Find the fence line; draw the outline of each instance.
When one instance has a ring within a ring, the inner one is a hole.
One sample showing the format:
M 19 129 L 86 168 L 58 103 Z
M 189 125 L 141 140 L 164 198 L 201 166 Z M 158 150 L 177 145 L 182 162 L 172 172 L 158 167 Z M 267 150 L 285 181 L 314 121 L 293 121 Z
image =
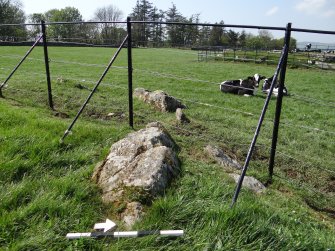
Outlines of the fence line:
M 186 129 L 170 125 L 168 125 L 172 128 L 174 128 L 188 133 L 196 137 L 206 139 L 213 140 L 217 140 L 217 137 L 210 137 L 202 135 L 202 136 L 199 135 L 193 132 Z M 312 165 L 308 163 L 281 151 L 276 151 L 281 155 L 288 157 L 306 165 Z M 125 89 L 126 91 L 127 87 L 120 86 L 110 83 L 102 83 L 100 84 L 111 88 L 115 87 Z M 30 92 L 24 91 L 21 89 L 17 89 L 10 86 L 5 89 L 12 90 L 14 90 L 19 92 L 32 93 L 36 93 L 32 91 Z M 218 106 L 213 105 L 200 103 L 198 102 L 193 102 L 195 103 L 206 106 L 224 109 L 226 108 Z M 79 100 L 74 98 L 72 99 L 77 101 L 70 101 L 69 100 L 65 103 L 70 103 L 79 105 L 82 103 L 78 101 Z M 87 105 L 102 108 L 108 108 L 109 110 L 109 107 L 95 104 L 89 104 Z M 335 171 L 325 168 L 320 168 L 317 166 L 318 169 L 325 170 L 329 172 L 335 173 Z M 269 149 L 271 149 L 271 148 L 264 145 L 256 145 L 259 147 L 265 147 Z M 55 94 L 54 96 L 61 100 L 62 98 L 59 96 Z M 247 144 L 236 144 L 235 142 L 235 145 L 247 146 Z M 267 121 L 268 123 L 272 123 L 272 121 L 268 120 Z M 140 115 L 139 113 L 135 113 L 135 114 Z M 73 79 L 79 81 L 81 81 L 77 79 Z M 228 141 L 224 143 L 228 144 Z M 193 101 L 187 100 L 191 102 Z M 34 73 L 37 74 L 39 73 Z M 246 114 L 249 115 L 251 114 Z
M 276 150 L 277 134 L 275 134 L 276 129 L 278 133 L 280 109 L 281 109 L 281 102 L 283 83 L 285 76 L 286 64 L 290 35 L 291 31 L 306 32 L 329 34 L 335 34 L 335 32 L 300 29 L 292 29 L 290 22 L 286 28 L 278 27 L 271 27 L 235 25 L 222 25 L 183 23 L 171 22 L 152 22 L 134 21 L 133 23 L 144 23 L 174 25 L 199 25 L 217 27 L 246 28 L 250 28 L 280 30 L 286 31 L 285 38 L 285 45 L 275 75 L 276 80 L 281 63 L 283 66 L 281 77 L 279 97 L 277 100 L 277 105 L 276 120 L 272 139 L 275 144 L 270 147 L 271 154 L 270 161 L 275 155 L 271 153 Z M 238 186 L 235 192 L 232 205 L 236 202 L 237 196 L 243 180 L 243 176 L 245 175 L 251 155 L 253 147 L 255 147 L 258 134 L 260 130 L 271 95 L 274 85 L 274 80 L 271 85 L 270 94 L 268 95 L 263 108 L 255 134 L 250 146 L 239 182 Z M 214 84 L 219 84 L 209 81 L 203 82 L 205 81 L 184 77 L 182 78 L 172 74 L 163 74 L 151 71 L 136 69 L 136 71 L 143 72 L 162 77 L 195 82 Z M 107 69 L 96 85 L 77 115 L 75 119 L 63 135 L 62 140 L 66 137 L 69 132 L 87 103 L 102 80 L 111 65 L 111 62 Z M 228 110 L 251 116 L 256 116 L 255 114 L 235 109 L 222 106 L 211 105 L 211 104 L 184 99 L 184 100 L 208 107 L 217 108 Z M 292 126 L 314 131 L 335 134 L 335 132 L 307 126 L 294 125 L 290 122 L 284 121 L 281 124 L 285 126 Z M 98 64 L 93 64 L 77 63 L 79 65 L 87 67 L 104 67 Z M 77 64 L 70 61 L 55 60 L 54 63 L 65 64 Z M 128 41 L 128 56 L 131 55 L 131 42 Z M 48 23 L 48 25 L 65 24 L 69 24 L 69 22 L 59 22 L 55 23 Z M 127 38 L 131 37 L 130 29 L 128 29 L 128 35 L 121 46 L 122 48 Z M 278 153 L 295 160 L 298 161 L 296 158 L 283 153 Z M 128 78 L 132 76 L 131 72 L 133 69 L 129 66 Z M 329 169 L 322 169 L 318 166 L 319 169 L 333 173 L 335 173 Z M 313 100 L 302 100 L 311 103 L 318 103 Z M 132 97 L 131 92 L 132 88 L 128 88 L 131 99 Z M 49 60 L 45 59 L 45 65 L 48 66 Z M 43 40 L 46 48 L 46 41 L 45 36 Z M 329 103 L 325 106 L 334 107 Z M 129 19 L 126 25 L 130 26 Z M 43 28 L 44 21 L 42 21 L 42 30 Z M 47 79 L 50 80 L 49 74 Z M 106 108 L 105 106 L 101 106 L 99 107 Z M 84 22 L 76 22 L 80 24 Z M 128 103 L 132 102 L 132 98 Z M 299 99 L 298 95 L 296 99 Z M 269 120 L 264 122 L 270 122 Z
M 193 103 L 204 106 L 211 107 L 219 108 L 225 110 L 232 111 L 247 115 L 252 116 L 257 116 L 254 114 L 249 112 L 245 112 L 237 109 L 222 107 L 224 106 L 219 106 L 206 103 L 204 103 L 196 101 L 185 99 L 179 99 L 179 100 Z
M 186 132 L 195 137 L 211 141 L 213 140 L 217 141 L 218 139 L 218 137 L 209 137 L 204 135 L 200 135 L 187 129 L 171 125 L 167 125 L 168 127 Z M 314 165 L 301 160 L 286 153 L 277 150 L 277 152 L 278 154 L 292 159 L 307 166 L 311 166 L 316 167 Z M 335 171 L 325 167 L 316 166 L 317 169 L 331 173 L 335 173 Z M 271 151 L 271 147 L 268 146 L 263 144 L 255 145 L 258 147 L 266 148 Z M 250 145 L 246 144 L 234 143 L 234 145 L 238 145 L 246 147 Z M 228 145 L 232 143 L 224 142 L 227 146 Z M 220 142 L 222 142 L 222 138 L 220 138 Z
M 201 83 L 205 83 L 215 85 L 219 85 L 223 82 L 216 82 L 205 80 L 203 80 L 192 78 L 187 77 L 185 78 L 175 75 L 166 73 L 162 73 L 154 71 L 150 71 L 145 69 L 139 69 L 135 68 L 134 71 L 138 71 L 148 73 L 154 76 L 156 76 L 173 79 L 179 80 L 183 80 Z M 335 106 L 335 102 L 330 102 L 326 100 L 318 99 L 314 99 L 307 97 L 304 98 L 309 99 L 315 101 L 315 102 L 320 101 L 327 103 L 334 104 Z M 293 94 L 288 97 L 292 98 L 290 97 L 296 98 L 294 97 L 299 97 L 303 98 L 303 96 L 294 94 Z M 330 105 L 330 107 L 334 107 L 332 106 Z M 310 103 L 312 103 L 311 101 Z M 325 106 L 327 106 L 326 104 Z M 307 103 L 307 100 L 306 101 Z
M 323 171 L 330 173 L 335 173 L 335 171 L 325 167 L 320 167 L 320 166 L 309 163 L 282 151 L 278 150 L 277 149 L 277 153 L 281 156 L 289 158 L 301 163 L 306 166 L 311 166 L 315 167 L 320 170 Z M 168 124 L 165 125 L 169 128 L 171 128 L 185 132 L 193 136 L 198 138 L 203 139 L 210 141 L 218 141 L 218 137 L 212 136 L 211 137 L 206 135 L 200 135 L 193 131 L 188 130 L 184 128 L 178 127 L 174 125 Z M 72 103 L 77 105 L 79 106 L 82 104 L 77 99 L 73 98 L 70 102 L 69 100 L 65 103 Z M 21 92 L 32 93 L 36 93 L 32 91 L 31 92 L 23 91 L 21 90 L 23 89 L 18 89 L 11 87 L 7 87 L 7 89 L 9 89 Z M 258 144 L 260 145 L 256 145 L 256 147 L 261 148 L 265 148 L 269 150 L 272 148 L 268 146 L 263 144 Z M 292 181 L 291 181 L 287 178 L 279 176 L 278 174 L 274 174 L 274 176 L 280 178 L 289 182 L 294 182 Z M 93 104 L 88 104 L 88 105 L 93 107 L 108 108 L 107 106 L 101 106 Z M 248 144 L 237 143 L 233 143 L 233 145 L 237 145 L 242 146 L 247 148 Z M 221 137 L 219 141 L 227 145 L 230 145 L 231 143 L 223 141 L 222 141 Z M 56 97 L 61 100 L 62 98 L 57 95 L 53 95 Z M 141 115 L 142 114 L 136 112 L 135 114 L 137 115 Z M 108 84 L 105 85 L 109 86 Z M 128 88 L 123 88 L 126 89 Z
M 215 141 L 219 141 L 224 143 L 224 144 L 228 145 L 232 144 L 231 143 L 223 141 L 222 140 L 222 138 L 220 138 L 213 136 L 200 135 L 196 132 L 188 130 L 184 128 L 182 128 L 172 124 L 165 123 L 164 125 L 169 128 L 175 129 L 181 131 L 182 131 L 185 133 L 187 133 L 195 137 L 200 139 L 204 139 L 210 141 L 210 142 Z M 247 147 L 249 146 L 249 144 L 245 144 L 239 143 L 234 142 L 233 145 L 235 145 Z M 265 145 L 256 145 L 259 147 L 265 147 Z M 141 115 L 140 113 L 136 113 L 134 114 Z
M 55 60 L 51 58 L 53 57 L 49 57 L 51 63 L 57 63 L 70 64 L 83 66 L 92 67 L 97 67 L 102 68 L 106 67 L 106 65 L 100 64 L 81 63 L 79 62 L 73 61 Z M 9 58 L 21 58 L 21 56 L 17 55 L 0 55 L 0 57 Z M 42 59 L 34 58 L 30 57 L 26 59 L 29 60 L 40 61 L 44 62 L 44 60 Z M 113 66 L 110 68 L 128 69 L 128 67 L 117 66 Z
M 158 76 L 166 78 L 174 79 L 179 80 L 183 80 L 195 82 L 211 84 L 219 85 L 221 83 L 209 81 L 205 80 L 201 80 L 193 78 L 188 77 L 184 78 L 173 74 L 166 73 L 162 73 L 154 71 L 150 71 L 145 69 L 140 69 L 134 68 L 134 71 L 138 71 L 148 73 L 155 76 Z
M 219 85 L 219 83 L 217 83 L 210 81 L 202 80 L 191 78 L 182 78 L 182 77 L 171 74 L 162 73 L 154 71 L 150 71 L 145 69 L 139 69 L 135 68 L 134 71 L 144 72 L 156 76 L 175 79 L 180 80 L 185 80 L 195 82 L 211 84 L 215 85 Z M 222 107 L 215 105 L 200 102 L 184 99 L 180 99 L 183 100 L 201 105 L 210 107 L 214 107 L 226 110 L 228 110 L 241 113 L 242 114 L 253 116 L 257 116 L 255 114 L 248 112 L 242 111 L 237 109 Z M 312 130 L 318 132 L 322 132 L 326 133 L 335 134 L 335 131 L 331 131 L 318 128 L 314 127 L 305 126 L 292 124 L 288 122 L 284 121 L 280 122 L 286 126 L 299 128 L 307 130 Z M 81 63 L 73 61 L 61 61 L 53 60 L 52 62 L 62 63 L 75 64 L 87 66 L 91 65 L 94 66 L 101 67 L 104 65 L 94 64 L 89 64 Z M 112 67 L 120 69 L 126 69 L 129 67 L 113 66 Z M 44 60 L 34 59 L 33 60 L 43 61 Z M 295 95 L 299 97 L 303 97 L 304 96 Z M 316 99 L 308 98 L 314 101 Z M 75 80 L 82 81 L 78 79 L 77 79 L 73 79 Z M 36 73 L 31 73 L 34 74 L 38 74 Z M 4 57 L 3 55 L 0 57 Z
M 294 160 L 298 162 L 307 165 L 305 166 L 310 166 L 311 168 L 312 164 L 306 162 L 301 160 L 302 159 L 299 159 L 281 151 L 278 151 L 277 149 L 277 153 L 281 155 L 289 158 Z M 327 167 L 322 167 L 313 165 L 313 169 L 314 168 L 325 171 L 330 173 L 334 173 L 335 175 L 335 170 L 332 170 Z M 271 149 L 270 147 L 269 149 Z
M 0 55 L 0 57 L 6 58 L 10 58 L 21 59 L 22 57 L 22 55 Z M 40 59 L 29 57 L 25 60 L 29 60 L 40 61 L 44 62 L 44 59 Z
M 198 138 L 203 139 L 210 141 L 215 140 L 213 141 L 218 141 L 218 137 L 211 136 L 211 137 L 204 135 L 200 135 L 193 131 L 187 130 L 187 129 L 175 126 L 176 125 L 164 124 L 169 128 L 170 128 L 182 131 L 191 135 Z M 278 151 L 277 149 L 277 153 L 282 156 L 287 157 L 296 161 L 306 166 L 311 166 L 315 167 L 320 170 L 330 173 L 335 173 L 335 170 L 332 170 L 326 167 L 324 167 L 316 166 L 310 163 L 308 163 L 290 155 L 281 151 Z M 271 150 L 271 147 L 263 144 L 257 144 L 256 146 L 259 148 L 265 148 L 269 150 Z M 234 145 L 244 146 L 246 147 L 250 146 L 248 144 L 234 143 Z M 221 137 L 219 141 L 227 145 L 230 145 L 231 143 L 223 141 L 222 140 L 222 138 Z M 135 114 L 139 115 L 139 113 L 137 113 Z
M 93 85 L 96 80 L 92 79 L 81 79 L 69 77 L 68 77 L 64 79 L 66 80 L 70 80 L 79 82 L 83 83 L 84 82 L 88 84 L 92 84 Z M 104 81 L 99 85 L 103 86 L 107 86 L 111 88 L 114 87 L 127 90 L 129 88 L 110 82 L 106 82 Z M 41 73 L 33 72 L 29 72 L 30 75 L 34 75 L 42 77 L 46 76 L 45 75 Z M 26 76 L 26 74 L 22 72 L 23 73 L 17 73 L 16 76 Z M 58 76 L 53 77 L 51 76 L 52 79 L 56 80 L 56 84 L 57 82 Z M 8 68 L 1 67 L 0 69 L 3 69 L 10 70 L 12 69 Z M 7 74 L 0 73 L 0 75 L 5 76 L 7 76 Z M 10 87 L 5 88 L 8 89 L 10 89 Z
M 135 23 L 146 24 L 160 24 L 171 25 L 194 26 L 203 26 L 207 27 L 209 26 L 214 27 L 231 28 L 254 29 L 259 29 L 274 30 L 285 31 L 286 27 L 265 26 L 249 25 L 245 25 L 223 24 L 199 23 L 177 22 L 172 22 L 150 21 L 130 21 L 131 24 L 137 24 Z M 46 22 L 45 25 L 76 24 L 127 24 L 127 21 L 79 21 L 75 22 Z M 293 32 L 313 33 L 322 34 L 329 34 L 334 35 L 335 31 L 319 30 L 308 29 L 296 28 L 289 28 Z M 40 23 L 22 23 L 18 24 L 0 24 L 0 27 L 11 26 L 40 26 Z
M 258 115 L 248 112 L 246 112 L 239 110 L 231 108 L 226 108 L 226 107 L 209 104 L 196 101 L 189 100 L 181 98 L 180 100 L 182 100 L 194 103 L 200 105 L 204 106 L 213 107 L 236 112 L 247 115 L 256 117 Z M 299 128 L 307 130 L 313 130 L 317 132 L 322 132 L 326 133 L 335 134 L 335 131 L 330 131 L 322 129 L 305 126 L 298 125 L 292 124 L 288 122 L 284 121 L 281 121 L 281 125 L 282 124 L 286 126 Z M 268 123 L 272 123 L 274 122 L 270 119 L 265 119 L 264 121 Z
M 202 83 L 206 83 L 216 85 L 218 85 L 222 82 L 215 82 L 206 80 L 202 80 L 194 78 L 177 76 L 177 75 L 166 73 L 161 73 L 156 71 L 152 71 L 145 69 L 134 68 L 133 70 L 135 71 L 147 73 L 156 76 L 173 79 L 179 80 L 183 80 Z M 300 95 L 295 94 L 291 94 L 290 97 L 291 98 L 298 100 L 304 101 L 308 103 L 314 103 L 325 106 L 334 107 L 335 107 L 335 102 L 331 102 L 331 101 L 320 99 L 316 99 Z M 51 58 L 51 62 L 77 65 L 91 67 L 97 67 L 101 68 L 106 66 L 102 64 L 100 64 L 81 63 L 74 61 L 54 60 Z M 17 58 L 21 58 L 21 56 L 17 55 L 0 55 L 0 57 Z M 124 69 L 128 69 L 128 67 L 124 66 L 113 66 L 110 68 Z M 26 59 L 31 60 L 41 61 L 43 62 L 45 60 L 29 57 Z M 324 104 L 319 102 L 324 102 Z
M 166 73 L 161 73 L 156 71 L 152 71 L 145 69 L 134 68 L 133 70 L 135 71 L 147 73 L 152 75 L 161 77 L 179 80 L 183 80 L 202 83 L 206 83 L 216 85 L 218 85 L 222 82 L 215 82 L 206 80 L 202 80 L 194 78 L 177 76 L 177 75 Z M 325 106 L 334 107 L 335 107 L 335 102 L 320 99 L 316 99 L 300 95 L 294 94 L 293 94 L 289 97 L 298 100 L 304 101 L 310 103 L 314 103 Z M 56 63 L 60 63 L 77 65 L 91 67 L 97 67 L 101 68 L 106 66 L 102 64 L 101 64 L 79 63 L 81 62 L 73 61 L 55 60 L 51 59 L 50 61 Z M 0 57 L 6 57 L 21 58 L 21 56 L 17 55 L 0 55 Z M 127 69 L 129 68 L 125 66 L 113 66 L 110 68 Z M 43 61 L 45 60 L 30 57 L 26 59 L 39 61 Z M 327 104 L 320 103 L 319 101 L 326 103 Z
M 312 103 L 320 104 L 325 106 L 334 107 L 335 107 L 335 102 L 332 102 L 327 100 L 319 99 L 315 99 L 310 97 L 298 95 L 294 94 L 293 96 L 292 94 L 292 98 L 299 100 L 301 100 Z M 323 103 L 325 104 L 320 103 L 319 101 L 325 102 Z
M 182 100 L 203 106 L 212 107 L 235 112 L 251 116 L 257 116 L 257 115 L 250 112 L 242 111 L 237 109 L 229 108 L 221 106 L 205 103 L 187 99 L 183 98 L 177 98 L 181 100 Z M 293 124 L 284 120 L 285 121 L 281 121 L 281 124 L 288 127 L 293 127 L 302 129 L 307 130 L 311 130 L 317 132 L 327 133 L 331 134 L 335 134 L 335 131 L 331 131 L 315 127 L 311 127 L 307 126 Z M 120 85 L 116 85 L 112 83 L 107 83 L 103 82 L 101 85 L 107 86 L 110 85 L 123 89 L 127 89 L 127 87 L 121 87 Z M 79 82 L 83 82 L 82 79 L 71 78 L 67 78 L 65 79 L 74 80 Z M 272 123 L 274 122 L 270 119 L 265 119 L 266 124 L 267 123 Z M 28 73 L 31 74 L 44 76 L 43 74 L 35 73 Z M 94 82 L 94 80 L 89 79 L 85 79 L 85 80 Z M 206 81 L 206 82 L 213 83 L 213 82 Z M 200 80 L 196 82 L 200 82 L 202 80 Z M 122 69 L 124 69 L 123 66 Z M 21 74 L 16 74 L 19 75 Z
M 299 184 L 298 184 L 291 179 L 283 177 L 277 174 L 274 174 L 274 176 L 280 179 L 285 181 L 294 186 L 294 187 L 299 189 L 302 190 L 302 187 L 307 190 L 315 194 L 317 194 L 322 193 L 322 192 L 318 190 L 313 187 L 313 188 L 304 184 L 305 183 L 299 182 Z
M 56 60 L 51 59 L 52 64 L 53 63 L 66 64 L 70 64 L 83 66 L 88 67 L 92 67 L 105 68 L 106 66 L 107 65 L 99 64 L 82 63 L 70 61 Z M 110 68 L 124 69 L 128 69 L 128 67 L 118 66 L 113 66 Z
M 318 132 L 322 132 L 331 134 L 335 134 L 335 131 L 331 131 L 317 128 L 309 127 L 308 126 L 296 125 L 291 123 L 285 122 L 287 121 L 282 121 L 281 123 L 286 126 L 290 127 L 294 127 L 308 130 L 312 130 Z

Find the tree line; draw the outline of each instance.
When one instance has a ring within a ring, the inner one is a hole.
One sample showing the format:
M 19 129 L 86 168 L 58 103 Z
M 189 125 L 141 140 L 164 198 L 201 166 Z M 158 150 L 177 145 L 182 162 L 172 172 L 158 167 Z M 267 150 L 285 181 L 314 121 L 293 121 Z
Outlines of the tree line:
M 132 21 L 154 21 L 154 23 L 135 23 L 132 27 L 133 46 L 146 47 L 189 47 L 212 46 L 221 46 L 239 48 L 246 47 L 256 49 L 280 49 L 283 45 L 283 38 L 276 40 L 268 30 L 260 30 L 256 36 L 243 30 L 239 32 L 219 26 L 224 24 L 223 20 L 218 23 L 218 26 L 200 26 L 195 24 L 200 23 L 200 14 L 194 14 L 189 17 L 184 16 L 177 8 L 174 2 L 168 10 L 163 10 L 159 9 L 147 0 L 137 0 L 130 15 Z M 47 31 L 49 40 L 56 41 L 117 45 L 122 41 L 126 34 L 126 30 L 125 25 L 114 23 L 82 23 L 78 24 L 65 24 L 49 25 Z M 78 9 L 73 7 L 66 7 L 62 9 L 52 9 L 44 13 L 34 13 L 28 16 L 25 15 L 20 2 L 12 0 L 0 0 L 0 24 L 35 23 L 40 23 L 41 19 L 47 22 L 80 22 L 84 21 L 82 16 Z M 42 32 L 40 26 L 0 26 L 0 40 L 5 41 L 21 41 L 32 40 Z M 110 5 L 95 10 L 93 19 L 89 20 L 98 22 L 107 21 L 117 21 L 124 20 L 124 16 L 122 11 L 114 5 Z M 292 37 L 290 46 L 292 49 L 296 48 L 296 40 Z M 167 22 L 182 23 L 191 23 L 195 25 L 163 24 Z

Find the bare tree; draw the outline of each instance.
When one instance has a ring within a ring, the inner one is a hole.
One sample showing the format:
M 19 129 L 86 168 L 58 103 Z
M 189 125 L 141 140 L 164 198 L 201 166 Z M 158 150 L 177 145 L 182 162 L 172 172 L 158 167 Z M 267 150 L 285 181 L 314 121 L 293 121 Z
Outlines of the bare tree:
M 101 36 L 104 42 L 104 43 L 108 42 L 112 44 L 114 43 L 118 43 L 120 41 L 120 37 L 124 34 L 122 31 L 123 30 L 120 24 L 110 23 L 103 23 L 99 25 L 99 27 Z M 123 18 L 123 13 L 120 9 L 113 5 L 110 5 L 105 7 L 99 8 L 95 11 L 94 18 L 95 21 L 105 21 L 112 22 L 121 21 Z

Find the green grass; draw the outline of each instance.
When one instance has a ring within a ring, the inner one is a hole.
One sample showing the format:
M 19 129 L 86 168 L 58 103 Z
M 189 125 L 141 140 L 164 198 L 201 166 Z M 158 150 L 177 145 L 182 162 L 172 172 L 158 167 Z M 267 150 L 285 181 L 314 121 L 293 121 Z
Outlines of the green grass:
M 234 79 L 259 73 L 268 76 L 274 74 L 275 66 L 215 61 L 209 62 L 198 62 L 196 52 L 168 49 L 133 49 L 134 87 L 142 87 L 152 90 L 161 89 L 183 101 L 189 108 L 184 112 L 191 120 L 190 124 L 181 126 L 176 123 L 174 114 L 163 114 L 134 99 L 135 130 L 142 128 L 149 122 L 158 120 L 163 123 L 179 146 L 179 155 L 182 165 L 182 173 L 162 198 L 158 198 L 147 210 L 146 215 L 133 229 L 184 229 L 185 237 L 170 239 L 153 236 L 138 239 L 100 240 L 85 239 L 74 241 L 66 240 L 65 235 L 69 232 L 89 232 L 94 224 L 106 218 L 117 219 L 116 209 L 102 203 L 99 190 L 90 179 L 95 165 L 106 156 L 111 145 L 133 130 L 128 125 L 126 52 L 122 51 L 113 67 L 62 145 L 59 141 L 89 93 L 87 89 L 77 88 L 79 84 L 91 90 L 115 51 L 105 48 L 79 48 L 49 47 L 53 94 L 56 111 L 70 117 L 64 119 L 48 108 L 47 91 L 44 69 L 42 48 L 37 47 L 9 82 L 3 93 L 6 99 L 0 99 L 0 186 L 0 249 L 19 250 L 323 250 L 335 247 L 334 213 L 335 209 L 334 190 L 335 171 L 334 152 L 335 125 L 334 108 L 335 89 L 329 86 L 335 79 L 333 72 L 301 69 L 288 69 L 286 83 L 291 95 L 284 98 L 275 171 L 274 182 L 263 195 L 256 195 L 243 189 L 234 209 L 229 208 L 235 187 L 233 182 L 222 169 L 206 156 L 202 148 L 208 144 L 215 144 L 225 149 L 243 163 L 258 120 L 265 98 L 261 93 L 249 98 L 220 93 L 217 84 L 227 79 Z M 265 182 L 267 178 L 267 167 L 270 148 L 275 102 L 273 98 L 266 117 L 248 173 Z M 5 79 L 28 47 L 0 47 L 0 79 Z M 119 115 L 111 118 L 106 117 L 111 111 Z

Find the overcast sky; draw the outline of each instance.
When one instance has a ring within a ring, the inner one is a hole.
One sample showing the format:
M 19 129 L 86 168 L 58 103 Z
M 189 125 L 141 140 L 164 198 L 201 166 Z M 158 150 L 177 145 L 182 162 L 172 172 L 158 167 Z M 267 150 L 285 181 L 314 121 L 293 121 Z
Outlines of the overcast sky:
M 335 0 L 208 0 L 204 1 L 194 0 L 148 0 L 159 9 L 167 10 L 171 7 L 173 2 L 179 11 L 183 16 L 189 17 L 193 14 L 200 13 L 200 21 L 213 23 L 223 21 L 227 24 L 238 24 L 285 27 L 288 22 L 292 22 L 292 27 L 299 28 L 325 30 L 335 31 Z M 98 8 L 110 5 L 112 4 L 122 10 L 125 18 L 132 10 L 136 3 L 136 0 L 121 0 L 117 1 L 109 0 L 57 0 L 53 1 L 49 0 L 21 0 L 26 14 L 38 13 L 42 13 L 54 8 L 60 9 L 68 6 L 77 8 L 80 12 L 85 20 L 93 18 L 94 11 Z M 310 41 L 331 43 L 335 44 L 335 35 L 305 34 L 307 33 L 294 33 L 291 35 L 299 40 L 297 41 Z M 271 32 L 276 37 L 284 37 L 284 32 Z M 256 32 L 258 31 L 247 30 L 247 32 Z

